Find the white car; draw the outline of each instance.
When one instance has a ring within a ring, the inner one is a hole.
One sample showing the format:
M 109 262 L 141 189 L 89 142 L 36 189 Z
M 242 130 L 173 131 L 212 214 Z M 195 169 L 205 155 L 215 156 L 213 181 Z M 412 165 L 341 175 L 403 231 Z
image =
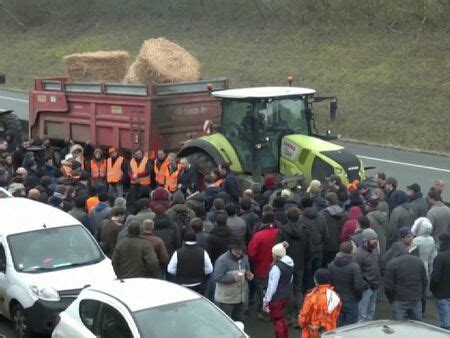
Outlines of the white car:
M 52 335 L 52 338 L 75 337 L 93 338 L 97 337 L 108 338 L 171 338 L 178 337 L 201 338 L 244 338 L 248 337 L 244 332 L 242 323 L 235 323 L 211 302 L 198 294 L 184 287 L 165 281 L 154 279 L 135 278 L 131 279 L 118 280 L 88 287 L 83 290 L 75 301 L 62 313 Z
M 95 240 L 82 224 L 65 212 L 42 203 L 23 198 L 0 198 L 0 314 L 13 322 L 19 338 L 34 337 L 35 333 L 51 334 L 56 316 L 68 307 L 86 285 L 114 280 L 116 277 L 110 261 L 104 254 Z

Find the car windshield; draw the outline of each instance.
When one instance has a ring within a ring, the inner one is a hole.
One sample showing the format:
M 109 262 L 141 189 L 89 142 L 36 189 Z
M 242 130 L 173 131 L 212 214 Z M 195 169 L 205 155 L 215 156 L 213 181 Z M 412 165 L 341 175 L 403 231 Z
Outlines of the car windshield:
M 178 337 L 201 338 L 209 337 L 220 338 L 243 338 L 245 336 L 229 318 L 215 307 L 208 301 L 204 299 L 197 299 L 138 311 L 135 314 L 135 319 L 143 338 L 159 338 Z
M 87 265 L 96 263 L 104 259 L 104 256 L 97 245 L 87 231 L 82 225 L 69 226 L 54 228 L 45 228 L 35 231 L 24 233 L 16 234 L 8 236 L 9 247 L 13 258 L 14 265 L 17 271 L 35 273 L 60 269 L 77 266 Z

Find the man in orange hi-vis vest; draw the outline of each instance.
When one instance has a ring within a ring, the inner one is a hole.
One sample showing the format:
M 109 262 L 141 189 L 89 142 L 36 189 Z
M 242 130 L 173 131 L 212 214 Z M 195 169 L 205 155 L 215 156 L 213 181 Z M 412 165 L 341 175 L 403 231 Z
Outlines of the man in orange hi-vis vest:
M 106 180 L 108 184 L 108 192 L 111 196 L 115 197 L 123 197 L 123 181 L 124 175 L 127 171 L 126 162 L 124 158 L 120 156 L 117 149 L 113 147 L 110 147 L 108 153 L 109 151 L 109 157 L 107 160 L 107 171 Z
M 155 187 L 161 186 L 164 187 L 165 185 L 165 181 L 167 169 L 169 161 L 164 150 L 159 149 L 157 152 L 157 157 L 154 161 L 153 166 L 153 171 L 155 179 L 154 183 Z
M 337 328 L 337 319 L 338 319 L 342 305 L 340 298 L 331 286 L 331 273 L 326 269 L 318 269 L 314 275 L 314 279 L 316 286 L 306 297 L 301 311 L 299 315 L 299 322 L 302 332 L 302 338 L 320 338 L 321 333 Z
M 177 191 L 178 189 L 178 180 L 179 174 L 181 170 L 181 165 L 177 164 L 176 158 L 176 154 L 174 153 L 169 153 L 167 159 L 168 157 L 168 168 L 166 172 L 165 179 L 165 187 L 169 192 L 173 193 Z
M 133 153 L 133 157 L 130 163 L 129 173 L 130 181 L 130 200 L 132 203 L 138 200 L 141 196 L 141 190 L 145 187 L 149 187 L 151 183 L 150 174 L 150 162 L 146 156 L 144 156 L 142 150 L 137 150 Z M 149 190 L 148 194 L 151 192 Z
M 90 162 L 89 168 L 91 177 L 90 184 L 91 182 L 91 187 L 94 187 L 99 184 L 104 184 L 106 179 L 107 169 L 107 162 L 105 158 L 103 156 L 103 151 L 98 148 L 94 150 L 93 157 Z

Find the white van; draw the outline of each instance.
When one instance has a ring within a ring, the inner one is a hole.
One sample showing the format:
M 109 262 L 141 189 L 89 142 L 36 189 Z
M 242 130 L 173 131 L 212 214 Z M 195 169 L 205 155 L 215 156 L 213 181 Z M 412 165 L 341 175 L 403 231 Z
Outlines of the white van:
M 115 275 L 110 261 L 104 254 L 95 240 L 82 224 L 65 212 L 42 203 L 22 198 L 1 198 L 0 203 L 0 314 L 13 321 L 18 337 L 32 337 L 34 332 L 48 334 L 53 330 L 55 317 L 72 303 L 85 286 L 115 279 Z

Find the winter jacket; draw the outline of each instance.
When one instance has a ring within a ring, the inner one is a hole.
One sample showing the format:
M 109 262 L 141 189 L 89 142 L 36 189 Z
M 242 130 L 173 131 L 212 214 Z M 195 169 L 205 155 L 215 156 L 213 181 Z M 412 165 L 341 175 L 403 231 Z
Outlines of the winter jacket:
M 244 303 L 247 299 L 248 295 L 248 286 L 245 277 L 242 281 L 236 282 L 234 280 L 234 274 L 238 272 L 246 273 L 250 271 L 250 267 L 247 255 L 237 258 L 231 253 L 230 249 L 217 259 L 214 266 L 213 280 L 216 282 L 215 294 L 214 298 L 217 303 L 234 304 Z
M 226 223 L 235 237 L 239 240 L 243 242 L 245 241 L 247 233 L 247 224 L 241 217 L 234 215 L 236 216 L 229 216 Z
M 419 258 L 423 261 L 427 275 L 428 280 L 432 271 L 433 263 L 434 260 L 437 255 L 437 251 L 435 243 L 433 237 L 431 236 L 432 232 L 432 225 L 428 222 L 420 222 L 420 219 L 415 222 L 411 232 L 417 237 L 414 238 L 412 243 L 418 247 Z
M 187 169 L 182 169 L 179 174 L 178 181 L 178 185 L 181 185 L 181 189 L 185 194 L 188 188 L 192 192 L 199 190 L 198 189 L 198 178 L 197 171 L 193 168 L 185 168 Z
M 430 289 L 436 299 L 450 298 L 450 247 L 445 250 L 440 251 L 434 261 L 433 268 L 431 275 L 430 282 Z
M 436 243 L 439 244 L 439 240 L 438 239 L 441 234 L 450 231 L 450 209 L 446 205 L 440 202 L 431 207 L 426 216 L 429 219 L 433 226 L 433 230 L 432 234 Z
M 158 259 L 154 250 L 149 241 L 144 238 L 132 236 L 125 239 L 115 247 L 112 257 L 112 264 L 116 274 L 119 279 L 126 278 L 135 278 L 139 277 L 150 278 L 156 278 L 160 276 L 160 269 Z
M 275 216 L 275 220 L 279 222 L 283 225 L 287 224 L 288 222 L 288 220 L 286 214 L 286 210 L 283 208 L 274 208 L 273 211 Z
M 337 294 L 329 284 L 323 284 L 315 287 L 312 291 L 307 294 L 301 311 L 299 315 L 299 322 L 302 333 L 301 338 L 319 338 L 320 334 L 317 329 L 316 331 L 310 326 L 321 327 L 326 331 L 332 330 L 336 328 L 338 319 L 342 305 L 342 302 Z
M 399 205 L 407 201 L 407 197 L 405 192 L 400 190 L 395 189 L 386 193 L 386 202 L 388 203 L 389 209 L 390 214 L 392 214 L 393 210 Z
M 390 233 L 388 237 L 391 243 L 398 238 L 398 232 L 400 228 L 405 227 L 411 228 L 415 220 L 415 213 L 409 203 L 405 202 L 395 207 L 390 216 L 389 227 Z
M 253 237 L 250 241 L 248 245 L 248 255 L 252 266 L 252 270 L 256 277 L 263 279 L 266 279 L 271 265 L 273 260 L 271 248 L 276 244 L 278 229 L 272 224 L 265 224 Z
M 340 244 L 340 235 L 342 226 L 346 218 L 346 214 L 343 210 L 339 205 L 334 205 L 326 207 L 321 213 L 325 218 L 329 236 L 329 239 L 325 247 L 325 251 L 334 252 L 338 252 Z
M 405 253 L 393 259 L 387 264 L 384 279 L 385 294 L 390 302 L 394 301 L 405 302 L 413 302 L 421 300 L 425 293 L 428 282 L 424 265 L 422 261 L 417 257 Z
M 255 228 L 254 230 L 255 225 L 259 223 L 261 220 L 259 216 L 256 213 L 252 211 L 245 211 L 239 216 L 246 222 L 247 226 L 247 233 L 248 239 L 253 235 Z
M 387 265 L 392 259 L 408 253 L 408 250 L 402 242 L 398 241 L 393 243 L 389 250 L 385 253 L 381 260 L 381 269 L 383 275 L 384 273 Z
M 343 225 L 340 236 L 340 241 L 341 243 L 349 240 L 350 238 L 355 232 L 357 225 L 358 219 L 361 215 L 361 208 L 357 206 L 356 206 L 349 208 L 348 218 Z
M 105 254 L 110 258 L 111 258 L 115 247 L 117 243 L 118 234 L 123 229 L 123 225 L 111 220 L 103 222 L 100 239 L 100 244 Z
M 312 245 L 311 236 L 310 232 L 306 226 L 302 224 L 298 221 L 294 222 L 289 221 L 286 225 L 282 226 L 279 230 L 277 236 L 277 243 L 280 243 L 286 241 L 289 245 L 286 251 L 287 255 L 293 259 L 294 263 L 294 269 L 297 271 L 304 271 L 310 269 L 312 250 Z
M 372 211 L 368 212 L 367 216 L 369 219 L 372 229 L 377 233 L 380 246 L 380 254 L 382 258 L 387 249 L 387 237 L 389 233 L 389 226 L 388 217 L 387 213 L 377 209 Z
M 208 238 L 207 243 L 207 251 L 210 257 L 213 264 L 217 259 L 220 256 L 228 250 L 228 247 L 234 237 L 230 229 L 226 226 L 218 226 L 212 230 Z
M 103 202 L 99 202 L 92 210 L 90 214 L 92 220 L 94 225 L 97 230 L 97 239 L 101 238 L 100 237 L 101 227 L 104 221 L 110 217 L 111 213 L 111 208 L 108 203 Z
M 160 267 L 164 267 L 169 261 L 169 256 L 166 249 L 164 242 L 158 237 L 151 233 L 143 232 L 142 237 L 148 240 L 152 245 L 154 249 L 158 259 L 160 266 Z
M 414 209 L 415 213 L 415 217 L 416 219 L 420 217 L 425 217 L 427 213 L 429 208 L 428 204 L 423 196 L 421 192 L 417 192 L 414 197 L 410 198 L 410 204 L 413 209 Z
M 272 301 L 288 301 L 292 299 L 293 294 L 292 281 L 294 262 L 289 256 L 286 255 L 272 264 L 268 273 L 267 289 L 264 295 L 263 304 L 268 305 Z
M 179 214 L 180 214 L 184 213 L 188 215 L 191 220 L 196 217 L 195 213 L 193 210 L 189 209 L 187 205 L 185 204 L 175 204 L 169 209 L 168 209 L 166 213 L 169 217 L 172 222 L 176 222 Z
M 154 219 L 154 231 L 153 233 L 157 236 L 162 239 L 166 247 L 169 257 L 181 246 L 181 240 L 179 231 L 175 223 L 171 222 L 170 218 L 166 215 L 156 215 Z
M 208 210 L 212 207 L 214 199 L 215 199 L 217 195 L 221 190 L 221 188 L 213 186 L 209 187 L 206 187 L 204 191 L 200 194 L 204 200 L 205 201 L 205 205 L 207 211 Z
M 336 255 L 336 258 L 327 266 L 331 274 L 331 283 L 344 303 L 348 302 L 355 303 L 359 302 L 362 297 L 364 286 L 364 281 L 362 277 L 360 267 L 354 260 L 354 256 L 351 254 L 344 254 L 340 252 Z
M 226 176 L 223 183 L 222 190 L 230 196 L 232 201 L 236 203 L 239 201 L 240 191 L 238 179 L 236 177 L 233 173 L 229 172 Z
M 381 276 L 380 267 L 379 254 L 377 250 L 369 250 L 366 243 L 362 243 L 364 244 L 357 248 L 356 255 L 356 261 L 359 265 L 361 269 L 362 276 L 365 282 L 365 288 L 369 287 L 373 290 L 377 290 L 380 286 Z
M 329 235 L 327 226 L 324 215 L 318 212 L 317 208 L 313 206 L 314 207 L 305 208 L 302 215 L 300 217 L 299 222 L 307 227 L 311 235 L 312 253 L 319 253 L 323 252 L 325 247 L 328 243 L 329 239 Z
M 227 216 L 227 212 L 226 214 L 225 210 L 215 210 L 213 207 L 207 214 L 207 219 L 209 219 L 214 225 L 216 221 L 216 219 L 218 214 L 223 214 Z
M 79 208 L 73 208 L 72 210 L 68 212 L 71 216 L 78 220 L 81 224 L 83 224 L 90 233 L 96 238 L 96 234 L 97 230 L 94 226 L 90 217 L 83 209 Z

